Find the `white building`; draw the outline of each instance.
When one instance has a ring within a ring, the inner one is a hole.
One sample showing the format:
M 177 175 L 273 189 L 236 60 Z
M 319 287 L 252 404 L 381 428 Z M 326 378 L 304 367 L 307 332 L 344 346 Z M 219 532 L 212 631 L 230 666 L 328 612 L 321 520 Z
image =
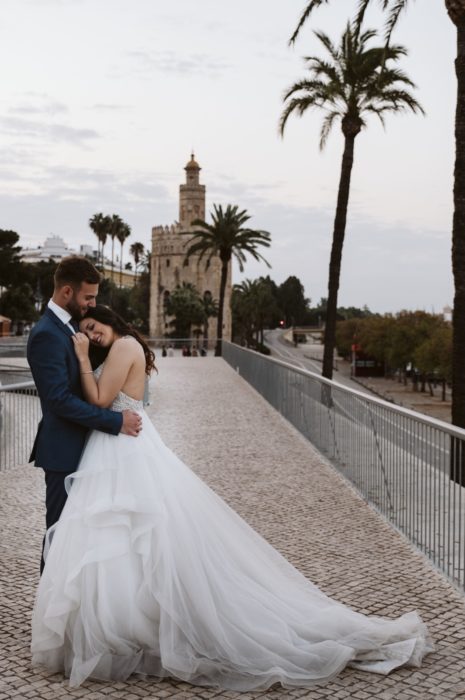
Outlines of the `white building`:
M 33 248 L 22 248 L 21 259 L 26 263 L 37 263 L 52 260 L 58 263 L 64 258 L 73 255 L 78 255 L 87 256 L 95 260 L 97 257 L 97 251 L 93 249 L 91 245 L 87 244 L 80 244 L 79 251 L 68 247 L 64 240 L 60 236 L 52 235 L 45 240 L 44 245 Z M 104 277 L 111 279 L 119 286 L 128 287 L 134 286 L 137 277 L 134 271 L 123 268 L 120 273 L 119 259 L 117 255 L 115 264 L 112 268 L 110 260 L 105 255 L 105 260 L 102 272 Z
M 60 236 L 52 235 L 45 240 L 44 245 L 33 248 L 23 248 L 21 256 L 22 260 L 27 263 L 35 263 L 52 259 L 58 262 L 63 258 L 72 255 L 93 255 L 92 247 L 88 245 L 81 245 L 79 251 L 68 247 L 64 240 Z

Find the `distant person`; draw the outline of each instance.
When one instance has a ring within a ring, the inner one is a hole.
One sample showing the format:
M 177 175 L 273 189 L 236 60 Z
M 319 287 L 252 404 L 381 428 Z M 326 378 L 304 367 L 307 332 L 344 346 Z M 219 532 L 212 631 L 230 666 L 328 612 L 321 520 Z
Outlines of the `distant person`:
M 167 350 L 165 345 L 163 343 L 162 348 L 162 357 L 167 357 Z

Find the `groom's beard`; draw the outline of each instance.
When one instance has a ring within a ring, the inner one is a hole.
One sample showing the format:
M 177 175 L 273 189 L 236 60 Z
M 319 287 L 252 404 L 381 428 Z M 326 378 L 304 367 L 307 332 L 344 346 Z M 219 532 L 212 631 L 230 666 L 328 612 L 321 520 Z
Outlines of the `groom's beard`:
M 81 321 L 87 311 L 87 307 L 83 308 L 77 303 L 74 297 L 66 304 L 66 309 L 70 314 L 73 320 L 77 321 Z

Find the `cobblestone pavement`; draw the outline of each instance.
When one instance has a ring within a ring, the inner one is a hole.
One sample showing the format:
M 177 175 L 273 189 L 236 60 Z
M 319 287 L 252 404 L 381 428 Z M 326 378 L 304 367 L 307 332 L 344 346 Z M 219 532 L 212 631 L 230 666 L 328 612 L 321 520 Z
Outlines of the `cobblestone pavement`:
M 306 575 L 329 594 L 364 613 L 392 617 L 416 608 L 429 626 L 437 647 L 420 669 L 401 669 L 386 678 L 348 669 L 326 686 L 288 691 L 275 687 L 265 692 L 241 694 L 198 688 L 174 680 L 157 683 L 133 678 L 124 683 L 109 684 L 90 682 L 71 690 L 61 675 L 50 676 L 30 667 L 29 644 L 30 615 L 36 583 L 43 522 L 43 474 L 28 465 L 0 473 L 0 533 L 0 700 L 78 698 L 89 700 L 111 700 L 220 698 L 265 699 L 286 698 L 381 700 L 442 699 L 465 698 L 465 610 L 463 597 L 419 554 L 351 489 L 312 447 L 222 360 L 211 358 L 159 358 L 160 373 L 152 382 L 150 414 L 166 442 L 220 495 Z

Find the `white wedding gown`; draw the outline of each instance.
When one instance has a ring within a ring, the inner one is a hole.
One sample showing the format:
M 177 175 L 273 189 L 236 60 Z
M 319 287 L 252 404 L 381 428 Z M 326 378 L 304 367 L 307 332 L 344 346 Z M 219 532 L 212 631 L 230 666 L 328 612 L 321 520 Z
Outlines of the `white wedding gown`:
M 394 620 L 364 616 L 326 596 L 290 564 L 187 467 L 163 442 L 140 403 L 120 392 L 112 406 L 114 410 L 135 409 L 143 416 L 143 429 L 138 438 L 91 432 L 77 472 L 72 475 L 72 487 L 60 520 L 49 533 L 50 544 L 35 603 L 32 622 L 32 663 L 69 676 L 71 687 L 81 684 L 86 678 L 125 680 L 134 672 L 159 678 L 174 677 L 191 683 L 237 691 L 265 689 L 278 681 L 286 688 L 311 686 L 329 680 L 347 665 L 383 675 L 404 664 L 417 666 L 432 647 L 426 628 L 415 611 Z

